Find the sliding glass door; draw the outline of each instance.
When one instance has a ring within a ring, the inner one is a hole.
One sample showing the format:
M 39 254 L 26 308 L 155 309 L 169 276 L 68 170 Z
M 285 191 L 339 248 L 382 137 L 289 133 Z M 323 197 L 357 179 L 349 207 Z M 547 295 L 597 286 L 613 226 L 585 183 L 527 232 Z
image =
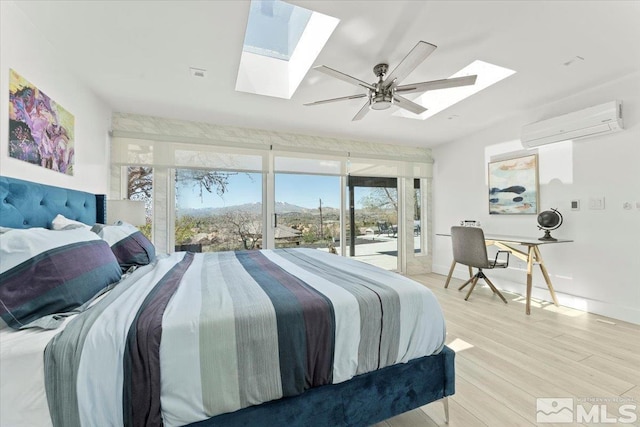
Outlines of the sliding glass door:
M 120 171 L 112 170 L 112 197 L 144 197 L 148 207 L 148 224 L 145 228 L 160 253 L 189 249 L 201 251 L 250 250 L 259 248 L 308 247 L 334 251 L 341 255 L 354 257 L 391 270 L 406 271 L 408 267 L 418 267 L 425 262 L 416 259 L 415 252 L 428 256 L 424 218 L 430 189 L 419 186 L 427 184 L 431 165 L 422 159 L 429 157 L 419 153 L 410 161 L 387 158 L 384 153 L 372 152 L 370 157 L 361 154 L 370 148 L 367 144 L 349 143 L 361 153 L 340 152 L 332 142 L 324 141 L 313 148 L 298 146 L 297 139 L 281 144 L 266 145 L 263 141 L 237 146 L 191 141 L 173 141 L 169 138 L 143 139 L 119 136 L 112 139 L 112 159 L 114 167 L 121 167 Z M 133 183 L 142 191 L 136 195 L 127 187 Z
M 398 197 L 397 178 L 349 176 L 347 181 L 349 202 L 348 207 L 349 214 L 348 231 L 348 255 L 362 261 L 390 270 L 398 270 Z

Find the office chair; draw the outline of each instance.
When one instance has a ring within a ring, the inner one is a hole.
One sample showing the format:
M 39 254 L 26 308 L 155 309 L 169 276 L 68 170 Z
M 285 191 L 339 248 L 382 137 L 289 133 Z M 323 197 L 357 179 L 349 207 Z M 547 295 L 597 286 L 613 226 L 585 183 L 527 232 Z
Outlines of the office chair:
M 508 267 L 509 257 L 510 251 L 498 251 L 493 261 L 488 258 L 483 230 L 478 227 L 472 227 L 452 226 L 451 231 L 454 262 L 477 268 L 478 272 L 461 286 L 458 290 L 461 290 L 469 284 L 472 284 L 465 298 L 467 301 L 477 282 L 481 277 L 489 286 L 494 293 L 496 294 L 506 303 L 508 302 L 504 297 L 484 273 L 482 269 L 504 268 Z M 498 260 L 498 256 L 502 253 L 507 253 L 506 261 Z

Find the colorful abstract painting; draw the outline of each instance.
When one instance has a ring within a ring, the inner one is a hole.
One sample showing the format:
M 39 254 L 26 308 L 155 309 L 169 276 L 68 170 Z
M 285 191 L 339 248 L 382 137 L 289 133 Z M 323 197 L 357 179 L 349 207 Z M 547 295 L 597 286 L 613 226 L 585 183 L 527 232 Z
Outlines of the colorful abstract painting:
M 489 163 L 488 168 L 489 198 L 489 214 L 538 214 L 538 175 L 537 154 Z
M 74 116 L 13 70 L 10 70 L 9 117 L 9 155 L 14 158 L 44 167 L 68 175 L 73 175 L 74 153 Z

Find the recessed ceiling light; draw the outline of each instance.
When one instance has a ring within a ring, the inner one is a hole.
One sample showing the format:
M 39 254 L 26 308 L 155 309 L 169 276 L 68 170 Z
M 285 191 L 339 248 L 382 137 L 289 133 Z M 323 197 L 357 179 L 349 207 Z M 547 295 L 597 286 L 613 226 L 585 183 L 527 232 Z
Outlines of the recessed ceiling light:
M 475 84 L 473 85 L 429 91 L 418 97 L 413 101 L 427 108 L 427 111 L 419 115 L 414 114 L 405 110 L 398 110 L 393 115 L 415 119 L 424 120 L 436 114 L 494 84 L 516 73 L 516 71 L 478 60 L 476 60 L 448 78 L 460 77 L 474 75 L 478 76 Z

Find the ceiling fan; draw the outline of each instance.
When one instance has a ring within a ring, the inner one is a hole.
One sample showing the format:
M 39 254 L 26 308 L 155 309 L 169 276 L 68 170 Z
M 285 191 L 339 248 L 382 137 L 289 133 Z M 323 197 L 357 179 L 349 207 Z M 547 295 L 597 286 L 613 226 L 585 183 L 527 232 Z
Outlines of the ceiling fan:
M 354 121 L 362 119 L 370 109 L 377 110 L 388 109 L 392 104 L 416 114 L 420 114 L 426 111 L 426 108 L 402 96 L 407 94 L 475 84 L 477 75 L 468 76 L 410 84 L 400 85 L 398 84 L 408 75 L 438 47 L 421 40 L 404 58 L 391 73 L 387 75 L 389 67 L 387 63 L 381 63 L 374 66 L 373 71 L 379 80 L 371 84 L 326 66 L 322 65 L 313 68 L 316 70 L 354 85 L 367 89 L 367 93 L 323 100 L 305 104 L 305 106 L 317 105 L 334 102 L 362 98 L 368 98 L 364 105 L 352 119 Z

